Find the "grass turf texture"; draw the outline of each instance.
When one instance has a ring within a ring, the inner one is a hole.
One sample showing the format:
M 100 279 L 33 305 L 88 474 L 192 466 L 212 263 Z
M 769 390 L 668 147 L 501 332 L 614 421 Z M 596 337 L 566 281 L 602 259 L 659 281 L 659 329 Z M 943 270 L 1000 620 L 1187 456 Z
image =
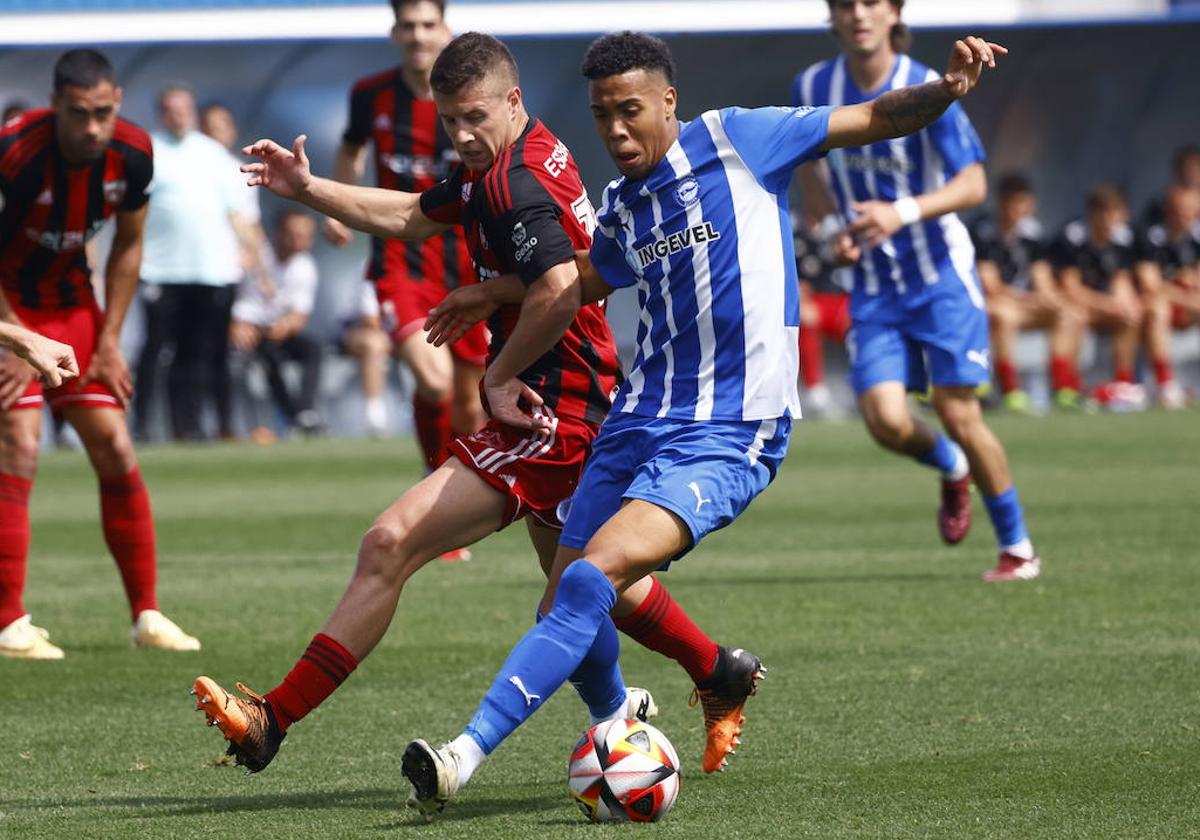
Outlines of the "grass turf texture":
M 61 664 L 0 660 L 0 837 L 293 837 L 338 836 L 502 837 L 656 835 L 676 837 L 1194 837 L 1200 825 L 1200 643 L 1196 636 L 1198 447 L 1195 413 L 994 420 L 1010 452 L 1045 573 L 1034 583 L 983 585 L 977 576 L 995 560 L 991 533 L 977 499 L 976 526 L 966 543 L 950 550 L 936 541 L 934 474 L 874 449 L 859 425 L 801 424 L 781 478 L 733 528 L 714 536 L 667 577 L 672 592 L 716 638 L 755 650 L 771 669 L 762 691 L 750 704 L 744 743 L 728 772 L 705 778 L 698 769 L 703 736 L 699 711 L 684 704 L 690 686 L 680 668 L 628 642 L 623 658 L 627 679 L 653 689 L 663 714 L 656 722 L 676 744 L 686 769 L 674 812 L 656 827 L 589 827 L 569 802 L 564 766 L 585 715 L 569 686 L 500 749 L 438 823 L 424 827 L 405 807 L 398 759 L 409 737 L 448 738 L 466 721 L 511 644 L 527 627 L 542 584 L 521 526 L 483 542 L 469 565 L 433 564 L 411 581 L 389 635 L 327 705 L 293 728 L 272 768 L 250 778 L 218 761 L 224 743 L 193 709 L 186 691 L 196 673 L 267 690 L 285 674 L 335 602 L 350 572 L 358 539 L 376 512 L 419 476 L 413 446 L 407 441 L 146 450 L 141 458 L 159 523 L 163 609 L 205 642 L 199 655 L 130 650 L 119 580 L 100 539 L 93 479 L 81 455 L 55 453 L 45 458 L 33 502 L 34 542 L 26 604 L 68 654 Z

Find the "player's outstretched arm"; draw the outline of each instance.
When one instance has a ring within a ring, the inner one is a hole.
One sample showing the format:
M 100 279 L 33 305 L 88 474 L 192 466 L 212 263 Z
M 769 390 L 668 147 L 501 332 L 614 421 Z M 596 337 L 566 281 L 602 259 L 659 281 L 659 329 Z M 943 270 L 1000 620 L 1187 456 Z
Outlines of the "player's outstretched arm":
M 973 36 L 955 42 L 951 52 L 946 73 L 939 80 L 892 90 L 868 102 L 835 108 L 830 115 L 828 137 L 822 149 L 861 146 L 914 133 L 936 121 L 953 102 L 969 93 L 976 85 L 984 67 L 995 67 L 996 57 L 1006 55 L 1008 51 L 1002 46 Z
M 0 322 L 0 346 L 9 349 L 32 366 L 42 378 L 46 386 L 51 388 L 58 387 L 66 381 L 78 376 L 78 368 L 73 349 L 68 345 L 58 342 L 15 324 Z
M 483 282 L 460 287 L 452 292 L 430 311 L 423 328 L 427 331 L 427 341 L 436 346 L 454 342 L 461 338 L 476 324 L 487 319 L 501 305 L 523 303 L 527 290 L 517 274 L 505 274 Z M 615 290 L 606 284 L 592 265 L 588 251 L 576 251 L 576 262 L 580 276 L 582 305 L 595 303 L 611 294 Z
M 313 175 L 304 148 L 307 135 L 299 135 L 290 151 L 271 140 L 260 140 L 242 150 L 247 156 L 256 157 L 259 161 L 241 165 L 241 171 L 250 175 L 247 186 L 262 186 L 282 197 L 302 203 L 355 229 L 383 238 L 408 239 L 424 239 L 447 230 L 448 226 L 432 221 L 420 211 L 420 194 L 346 184 Z

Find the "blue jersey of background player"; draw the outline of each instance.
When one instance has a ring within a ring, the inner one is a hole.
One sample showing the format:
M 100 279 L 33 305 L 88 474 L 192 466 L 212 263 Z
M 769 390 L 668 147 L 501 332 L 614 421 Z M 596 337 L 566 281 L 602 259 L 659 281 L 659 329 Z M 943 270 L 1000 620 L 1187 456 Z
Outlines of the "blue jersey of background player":
M 513 650 L 463 734 L 440 750 L 419 739 L 406 748 L 402 770 L 413 786 L 412 804 L 428 816 L 438 812 L 495 747 L 546 700 L 578 666 L 618 597 L 713 531 L 729 524 L 772 479 L 785 453 L 792 419 L 798 414 L 796 384 L 799 310 L 787 194 L 793 168 L 835 147 L 873 142 L 922 128 L 968 91 L 999 48 L 975 38 L 957 43 L 946 79 L 892 93 L 873 102 L 842 108 L 726 109 L 708 112 L 688 123 L 675 121 L 674 64 L 663 41 L 628 31 L 593 42 L 583 62 L 596 127 L 622 176 L 606 189 L 591 252 L 594 271 L 584 269 L 578 287 L 564 294 L 563 319 L 583 300 L 636 285 L 642 310 L 637 359 L 596 441 L 568 513 L 544 607 L 553 607 Z M 543 349 L 531 340 L 525 352 L 535 357 Z
M 987 193 L 982 146 L 963 109 L 956 103 L 929 127 L 909 137 L 838 150 L 831 154 L 826 172 L 809 165 L 799 175 L 807 198 L 830 188 L 847 226 L 834 243 L 839 258 L 855 265 L 850 334 L 851 378 L 867 428 L 879 444 L 942 471 L 942 502 L 937 519 L 942 539 L 952 545 L 966 537 L 971 522 L 970 485 L 972 476 L 980 488 L 1000 546 L 998 564 L 983 575 L 985 580 L 1027 580 L 1037 576 L 1041 566 L 1029 539 L 1003 447 L 985 423 L 974 389 L 991 378 L 987 316 L 969 234 L 954 212 L 981 203 Z M 837 58 L 811 66 L 796 78 L 793 93 L 796 104 L 837 106 L 869 101 L 901 86 L 936 80 L 939 75 L 905 55 L 907 32 L 899 17 L 904 0 L 828 0 L 834 34 L 844 51 Z M 932 402 L 947 434 L 936 431 L 910 414 L 905 390 L 924 391 L 932 384 Z

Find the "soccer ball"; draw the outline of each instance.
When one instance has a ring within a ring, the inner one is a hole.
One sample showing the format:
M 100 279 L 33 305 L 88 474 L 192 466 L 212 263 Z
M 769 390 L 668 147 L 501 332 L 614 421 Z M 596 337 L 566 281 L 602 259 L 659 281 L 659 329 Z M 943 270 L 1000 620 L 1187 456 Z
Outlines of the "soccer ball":
M 640 720 L 617 720 L 601 722 L 583 734 L 571 753 L 568 770 L 568 782 L 574 799 L 588 819 L 594 822 L 649 822 L 658 820 L 670 810 L 679 791 L 680 763 L 674 747 L 658 729 Z

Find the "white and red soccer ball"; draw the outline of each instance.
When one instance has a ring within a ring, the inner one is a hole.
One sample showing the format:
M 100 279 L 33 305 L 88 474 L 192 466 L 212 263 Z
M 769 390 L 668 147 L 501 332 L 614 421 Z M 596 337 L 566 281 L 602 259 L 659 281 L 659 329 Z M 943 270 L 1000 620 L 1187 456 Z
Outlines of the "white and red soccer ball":
M 661 819 L 670 809 L 679 791 L 680 765 L 676 751 L 665 735 L 649 724 L 636 720 L 612 720 L 598 724 L 582 735 L 571 754 L 568 771 L 568 781 L 573 798 L 587 817 L 594 822 L 649 822 Z

